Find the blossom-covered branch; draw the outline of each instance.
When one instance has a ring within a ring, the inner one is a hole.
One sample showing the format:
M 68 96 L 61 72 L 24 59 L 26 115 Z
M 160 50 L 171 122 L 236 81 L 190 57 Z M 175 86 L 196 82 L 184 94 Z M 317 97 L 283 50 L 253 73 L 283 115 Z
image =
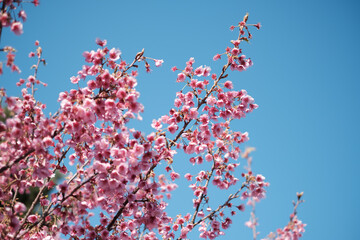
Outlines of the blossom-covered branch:
M 7 240 L 20 239 L 58 239 L 64 236 L 71 239 L 187 239 L 196 228 L 200 238 L 213 239 L 224 234 L 237 210 L 244 211 L 245 207 L 241 202 L 247 199 L 262 200 L 269 185 L 261 174 L 254 174 L 252 170 L 237 171 L 240 165 L 241 145 L 249 139 L 247 132 L 234 131 L 230 126 L 233 121 L 243 118 L 258 107 L 253 98 L 244 90 L 234 90 L 230 71 L 244 71 L 253 65 L 252 60 L 244 55 L 242 46 L 252 38 L 251 28 L 259 29 L 261 24 L 248 24 L 248 13 L 241 22 L 229 29 L 239 31 L 235 40 L 231 40 L 231 47 L 226 47 L 223 53 L 214 55 L 213 60 L 224 59 L 225 63 L 217 75 L 208 65 L 195 66 L 195 58 L 190 58 L 182 69 L 173 66 L 172 71 L 177 71 L 176 81 L 182 85 L 168 113 L 152 121 L 153 132 L 147 134 L 130 127 L 130 123 L 142 119 L 141 114 L 145 110 L 139 99 L 140 93 L 136 90 L 139 65 L 143 65 L 146 72 L 150 72 L 152 66 L 160 67 L 164 61 L 146 56 L 144 49 L 136 54 L 132 61 L 127 62 L 118 48 L 109 48 L 106 40 L 96 39 L 97 49 L 84 52 L 85 65 L 70 79 L 75 88 L 60 93 L 58 99 L 60 106 L 55 114 L 46 115 L 43 110 L 47 107 L 34 96 L 42 93 L 36 87 L 48 85 L 38 79 L 39 65 L 46 62 L 39 41 L 35 42 L 36 51 L 29 54 L 30 58 L 37 57 L 33 66 L 34 73 L 25 79 L 21 78 L 16 84 L 21 90 L 21 97 L 7 97 L 5 90 L 1 91 L 1 99 L 6 99 L 6 109 L 1 104 L 0 115 L 4 120 L 0 124 L 0 237 Z M 176 180 L 182 176 L 174 163 L 178 152 L 186 153 L 190 165 L 201 165 L 200 172 L 190 167 L 184 175 L 194 196 L 192 200 L 193 208 L 191 212 L 181 212 L 176 216 L 169 216 L 166 210 L 171 201 L 171 192 L 177 188 Z M 29 208 L 17 198 L 18 194 L 29 194 L 32 187 L 38 190 Z M 213 204 L 211 186 L 216 195 L 221 191 L 232 192 L 221 204 Z M 5 13 L 16 10 L 7 6 L 19 4 L 23 1 L 2 1 L 2 19 L 9 20 Z M 100 209 L 98 224 L 92 218 L 94 209 Z M 245 150 L 242 156 L 249 161 L 249 150 Z M 62 173 L 62 180 L 54 180 L 57 173 Z M 295 223 L 295 216 L 291 221 Z

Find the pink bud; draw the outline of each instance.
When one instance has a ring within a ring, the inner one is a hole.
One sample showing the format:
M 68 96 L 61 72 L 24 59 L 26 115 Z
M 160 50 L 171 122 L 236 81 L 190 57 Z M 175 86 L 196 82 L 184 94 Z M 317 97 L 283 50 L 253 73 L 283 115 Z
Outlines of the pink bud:
M 11 31 L 12 31 L 17 35 L 21 35 L 23 32 L 23 26 L 21 22 L 13 22 L 11 25 Z

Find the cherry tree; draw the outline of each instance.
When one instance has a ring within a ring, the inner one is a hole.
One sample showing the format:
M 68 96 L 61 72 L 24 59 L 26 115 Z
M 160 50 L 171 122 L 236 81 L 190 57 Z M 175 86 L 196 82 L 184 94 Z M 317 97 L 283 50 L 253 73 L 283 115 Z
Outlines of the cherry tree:
M 182 68 L 173 67 L 174 78 L 180 85 L 181 90 L 177 92 L 173 106 L 169 106 L 169 112 L 149 123 L 154 130 L 148 134 L 129 127 L 129 123 L 140 120 L 144 108 L 139 99 L 139 93 L 136 89 L 137 83 L 138 67 L 144 66 L 148 73 L 153 66 L 160 67 L 164 60 L 147 57 L 143 49 L 130 61 L 125 60 L 119 49 L 108 47 L 106 40 L 96 39 L 97 49 L 83 53 L 85 65 L 70 79 L 75 88 L 59 93 L 60 106 L 55 114 L 45 115 L 44 110 L 47 105 L 36 99 L 36 94 L 41 94 L 37 87 L 48 83 L 38 80 L 37 74 L 41 65 L 45 63 L 39 41 L 34 42 L 36 50 L 28 55 L 35 60 L 32 75 L 21 79 L 15 84 L 22 89 L 20 97 L 7 96 L 5 89 L 0 92 L 0 113 L 2 120 L 0 124 L 0 231 L 1 239 L 155 239 L 188 239 L 191 232 L 198 232 L 198 238 L 214 239 L 225 234 L 225 230 L 231 226 L 233 217 L 245 210 L 246 204 L 254 209 L 257 202 L 264 198 L 269 184 L 261 174 L 254 173 L 251 168 L 251 148 L 241 150 L 241 145 L 248 140 L 248 133 L 231 130 L 231 122 L 243 118 L 259 107 L 246 90 L 236 90 L 227 76 L 233 71 L 244 71 L 254 63 L 242 51 L 242 46 L 252 38 L 251 30 L 261 28 L 260 24 L 249 24 L 247 13 L 240 22 L 230 28 L 237 36 L 223 52 L 215 55 L 213 60 L 225 62 L 220 72 L 214 73 L 208 65 L 195 65 L 195 59 L 190 58 Z M 19 0 L 1 1 L 0 34 L 3 27 L 10 27 L 13 33 L 20 35 L 27 17 L 22 5 L 27 2 Z M 171 201 L 171 192 L 177 188 L 176 180 L 181 177 L 186 178 L 193 193 L 193 210 L 170 217 L 166 208 Z M 297 239 L 301 237 L 305 226 L 297 217 L 297 209 L 302 200 L 299 192 L 289 222 L 284 228 L 268 235 L 266 239 Z M 184 176 L 180 176 L 173 164 L 179 152 L 186 153 L 191 164 L 200 166 L 201 170 L 190 169 Z M 236 189 L 220 204 L 213 205 L 208 185 L 213 185 L 218 192 Z M 6 66 L 17 73 L 20 69 L 15 63 L 14 47 L 5 47 L 1 50 L 6 53 Z M 253 238 L 257 240 L 258 234 L 256 228 L 258 221 L 253 210 L 245 225 L 253 230 Z M 32 187 L 36 189 L 36 194 L 27 207 L 18 196 L 29 194 Z M 100 209 L 98 224 L 91 220 L 95 209 Z M 54 178 L 59 173 L 64 175 L 59 181 Z M 241 161 L 246 162 L 245 169 L 240 165 Z M 31 1 L 36 7 L 39 1 Z

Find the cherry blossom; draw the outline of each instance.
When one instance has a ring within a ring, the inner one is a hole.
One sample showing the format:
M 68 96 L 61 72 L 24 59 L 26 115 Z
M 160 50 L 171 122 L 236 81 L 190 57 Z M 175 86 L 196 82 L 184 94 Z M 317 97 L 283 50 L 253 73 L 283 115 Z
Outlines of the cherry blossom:
M 245 71 L 253 65 L 252 60 L 244 55 L 240 47 L 249 40 L 243 37 L 242 30 L 250 31 L 248 27 L 259 28 L 259 25 L 247 24 L 248 14 L 238 25 L 240 35 L 226 48 L 224 53 L 215 55 L 214 60 L 222 60 L 225 64 L 220 72 L 214 74 L 210 66 L 197 64 L 192 57 L 181 68 L 173 67 L 175 81 L 181 85 L 181 90 L 176 93 L 173 106 L 169 106 L 169 111 L 148 124 L 154 129 L 148 134 L 130 126 L 142 119 L 141 115 L 145 111 L 137 87 L 138 66 L 143 66 L 148 73 L 153 66 L 160 67 L 164 61 L 146 56 L 144 49 L 128 62 L 119 49 L 108 47 L 107 40 L 96 39 L 96 49 L 83 52 L 84 66 L 70 78 L 73 88 L 59 93 L 59 110 L 54 114 L 44 114 L 45 105 L 35 97 L 42 92 L 36 87 L 47 84 L 38 79 L 39 68 L 45 61 L 40 43 L 35 41 L 36 50 L 28 55 L 35 61 L 32 74 L 19 80 L 17 86 L 22 87 L 19 97 L 7 96 L 5 89 L 0 89 L 0 102 L 5 102 L 10 116 L 5 116 L 5 107 L 0 106 L 0 116 L 6 120 L 0 123 L 0 238 L 8 240 L 23 239 L 188 239 L 196 233 L 200 238 L 213 239 L 225 235 L 228 228 L 233 226 L 233 216 L 246 210 L 244 202 L 251 206 L 265 198 L 268 185 L 264 176 L 253 172 L 251 166 L 250 149 L 243 150 L 243 143 L 249 140 L 249 134 L 245 131 L 235 131 L 231 126 L 231 122 L 245 117 L 259 107 L 246 90 L 235 90 L 233 81 L 228 79 L 230 71 Z M 186 179 L 192 192 L 192 211 L 185 212 L 179 207 L 179 214 L 170 217 L 167 208 L 182 177 Z M 278 239 L 297 239 L 303 235 L 305 225 L 297 217 L 295 210 L 287 226 L 277 231 Z M 4 27 L 10 26 L 17 35 L 22 33 L 22 24 L 12 20 L 8 12 L 17 9 L 12 1 L 2 1 L 5 10 L 1 14 L 0 19 Z M 29 194 L 31 187 L 37 190 L 36 197 L 28 207 L 18 199 L 20 194 Z M 187 172 L 183 173 L 173 164 L 180 152 L 184 153 Z M 14 63 L 14 51 L 8 47 L 6 65 L 17 71 L 17 67 Z M 254 238 L 258 235 L 256 231 L 258 220 L 252 211 L 250 219 L 244 224 L 255 231 Z M 231 195 L 222 198 L 220 205 L 212 200 L 215 194 L 223 197 L 225 191 L 230 191 Z M 21 9 L 18 15 L 24 22 L 27 16 Z M 239 168 L 244 160 L 249 164 L 244 171 Z M 94 223 L 91 216 L 96 216 L 99 221 Z M 298 194 L 297 208 L 302 195 Z M 63 176 L 60 180 L 55 177 L 59 174 Z M 37 7 L 39 1 L 31 1 Z M 275 235 L 268 235 L 273 240 Z
M 23 32 L 23 26 L 21 22 L 13 22 L 11 25 L 11 31 L 12 31 L 17 35 L 21 35 Z

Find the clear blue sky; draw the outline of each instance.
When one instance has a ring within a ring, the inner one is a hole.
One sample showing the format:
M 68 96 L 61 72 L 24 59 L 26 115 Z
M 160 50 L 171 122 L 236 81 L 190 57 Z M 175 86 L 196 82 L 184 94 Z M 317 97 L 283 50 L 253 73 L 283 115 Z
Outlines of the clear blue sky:
M 237 89 L 245 88 L 261 107 L 234 125 L 234 129 L 250 132 L 250 140 L 246 145 L 258 148 L 254 155 L 254 171 L 263 174 L 271 184 L 266 198 L 257 207 L 257 216 L 260 222 L 260 239 L 269 232 L 285 225 L 292 210 L 291 202 L 298 191 L 304 191 L 305 203 L 299 208 L 299 217 L 308 225 L 303 239 L 357 239 L 359 209 L 360 129 L 359 59 L 360 53 L 360 2 L 353 0 L 304 1 L 286 0 L 224 1 L 107 1 L 83 0 L 47 1 L 43 0 L 39 7 L 25 6 L 28 16 L 23 35 L 19 37 L 5 29 L 1 45 L 11 45 L 18 50 L 16 61 L 23 71 L 22 78 L 31 73 L 28 69 L 32 62 L 26 56 L 33 48 L 33 41 L 40 40 L 48 66 L 40 69 L 39 78 L 50 85 L 39 92 L 39 98 L 48 104 L 48 111 L 55 112 L 58 106 L 57 99 L 59 92 L 72 88 L 69 78 L 77 73 L 84 62 L 81 52 L 96 48 L 94 41 L 97 37 L 107 39 L 109 47 L 118 47 L 128 61 L 144 47 L 147 56 L 165 60 L 163 67 L 148 74 L 141 73 L 138 79 L 141 99 L 145 106 L 144 121 L 136 127 L 149 131 L 150 121 L 167 112 L 172 103 L 176 92 L 181 86 L 175 83 L 176 75 L 169 70 L 173 66 L 182 67 L 190 57 L 195 57 L 197 65 L 210 65 L 215 72 L 221 68 L 212 61 L 213 54 L 222 52 L 236 36 L 234 32 L 229 31 L 229 26 L 238 22 L 246 12 L 250 13 L 249 22 L 261 22 L 263 29 L 253 32 L 254 38 L 244 51 L 254 62 L 254 66 L 244 73 L 230 73 Z M 223 239 L 250 239 L 251 233 L 244 225 L 249 216 L 247 212 L 237 218 Z M 19 75 L 5 73 L 0 84 L 8 90 L 9 95 L 20 95 L 15 85 Z M 176 209 L 187 209 L 181 205 L 186 201 L 178 198 L 187 191 L 185 186 L 175 196 L 171 206 Z M 187 169 L 178 169 L 183 174 Z M 192 165 L 178 164 L 187 167 Z M 186 161 L 180 157 L 179 161 Z

